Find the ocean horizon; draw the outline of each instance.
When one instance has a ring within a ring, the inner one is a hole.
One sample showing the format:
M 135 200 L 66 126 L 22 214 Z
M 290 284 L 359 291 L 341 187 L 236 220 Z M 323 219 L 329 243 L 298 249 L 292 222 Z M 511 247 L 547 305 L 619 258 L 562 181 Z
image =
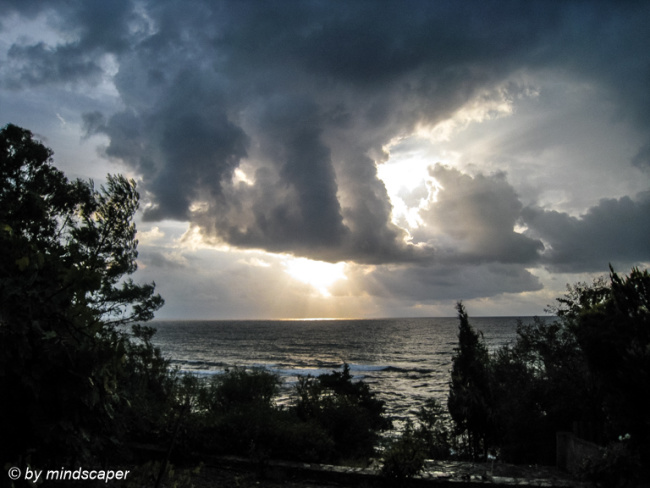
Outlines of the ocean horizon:
M 398 424 L 415 414 L 428 398 L 433 398 L 446 406 L 452 357 L 458 342 L 457 338 L 459 321 L 457 317 L 419 317 L 412 318 L 356 319 L 224 320 L 155 320 L 150 324 L 157 329 L 153 341 L 176 368 L 183 372 L 208 378 L 233 367 L 262 368 L 279 375 L 283 383 L 278 403 L 287 402 L 299 377 L 309 375 L 315 376 L 340 370 L 347 363 L 355 379 L 365 381 L 382 401 L 386 402 L 387 415 Z M 471 317 L 470 322 L 475 329 L 481 332 L 488 349 L 492 351 L 515 340 L 517 324 L 532 322 L 534 317 L 498 316 L 494 317 Z

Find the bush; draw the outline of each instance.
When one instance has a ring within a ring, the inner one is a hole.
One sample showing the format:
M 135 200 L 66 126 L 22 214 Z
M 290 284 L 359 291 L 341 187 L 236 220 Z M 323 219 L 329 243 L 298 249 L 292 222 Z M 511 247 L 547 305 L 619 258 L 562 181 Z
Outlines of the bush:
M 321 375 L 316 378 L 310 376 L 300 379 L 296 387 L 297 400 L 294 410 L 298 418 L 305 422 L 312 423 L 322 429 L 332 441 L 334 446 L 332 461 L 339 461 L 343 459 L 366 459 L 372 456 L 381 431 L 389 429 L 392 423 L 384 417 L 384 402 L 376 399 L 368 385 L 361 381 L 353 382 L 349 367 L 346 363 L 342 372 Z
M 199 405 L 206 410 L 219 414 L 243 409 L 272 408 L 274 397 L 278 394 L 281 383 L 279 376 L 260 368 L 247 369 L 243 368 L 226 369 L 223 374 L 213 376 L 209 387 L 203 390 Z
M 442 460 L 451 458 L 454 438 L 449 424 L 450 422 L 448 415 L 438 401 L 434 399 L 428 399 L 418 412 L 416 416 L 418 423 L 415 434 L 421 441 L 423 445 L 426 457 L 430 459 L 435 459 Z
M 426 457 L 427 445 L 421 434 L 414 429 L 412 421 L 408 420 L 404 431 L 400 437 L 390 443 L 383 456 L 383 463 L 381 471 L 382 475 L 393 485 L 401 485 L 405 483 L 410 479 L 419 474 L 423 470 Z
M 428 399 L 418 412 L 416 416 L 417 423 L 415 424 L 409 419 L 402 434 L 388 445 L 383 457 L 382 475 L 393 484 L 401 485 L 422 471 L 425 459 L 449 459 L 452 454 L 452 443 L 453 439 L 449 423 L 448 415 L 436 399 Z
M 278 411 L 274 404 L 274 398 L 279 390 L 280 380 L 277 375 L 261 369 L 234 368 L 226 371 L 222 374 L 213 376 L 209 382 L 200 384 L 194 395 L 194 403 L 188 430 L 194 449 L 209 453 L 246 455 L 268 449 L 269 439 L 274 436 L 269 432 L 275 424 L 273 420 Z
M 352 382 L 347 366 L 342 373 L 305 378 L 295 388 L 299 392 L 296 404 L 284 409 L 274 404 L 281 383 L 278 376 L 265 370 L 236 368 L 215 376 L 208 382 L 198 384 L 194 393 L 192 410 L 185 433 L 185 449 L 204 453 L 249 456 L 258 461 L 270 458 L 316 462 L 329 462 L 343 459 L 368 457 L 373 451 L 377 438 L 376 432 L 379 426 L 388 425 L 381 415 L 383 411 L 383 403 L 376 400 L 367 385 L 360 382 Z
M 629 441 L 625 440 L 620 440 L 612 443 L 602 450 L 602 455 L 601 459 L 588 461 L 582 470 L 581 475 L 587 480 L 593 483 L 595 487 L 610 488 L 618 488 L 639 486 L 639 483 L 648 479 L 650 468 L 644 465 L 638 452 L 631 448 Z

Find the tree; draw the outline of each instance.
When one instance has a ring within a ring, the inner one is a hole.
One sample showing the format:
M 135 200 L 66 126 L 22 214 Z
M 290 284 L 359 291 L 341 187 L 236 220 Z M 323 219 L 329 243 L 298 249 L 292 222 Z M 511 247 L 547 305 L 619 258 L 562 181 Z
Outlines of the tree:
M 448 407 L 450 415 L 456 426 L 457 434 L 467 436 L 467 447 L 469 455 L 473 458 L 486 457 L 491 435 L 491 421 L 490 360 L 487 348 L 484 343 L 481 336 L 469 323 L 468 315 L 462 303 L 458 302 L 457 307 L 459 322 L 459 343 L 452 360 L 452 366 Z
M 492 358 L 493 419 L 496 436 L 493 441 L 508 462 L 554 462 L 556 432 L 571 430 L 582 438 L 610 446 L 603 462 L 593 468 L 596 476 L 629 479 L 646 477 L 650 456 L 650 274 L 634 267 L 629 276 L 620 276 L 610 268 L 610 282 L 598 278 L 592 284 L 578 283 L 568 287 L 568 292 L 558 300 L 556 307 L 548 308 L 558 317 L 551 321 L 536 320 L 533 324 L 518 326 L 516 343 L 498 350 Z
M 135 327 L 135 343 L 125 326 L 149 320 L 163 303 L 153 284 L 137 285 L 128 277 L 136 271 L 137 243 L 133 221 L 139 198 L 134 182 L 120 176 L 109 176 L 106 186 L 96 190 L 92 182 L 70 181 L 52 164 L 52 152 L 33 138 L 30 131 L 8 124 L 0 132 L 0 324 L 0 388 L 6 396 L 0 411 L 0 430 L 3 460 L 17 462 L 89 459 L 116 444 L 125 428 L 119 414 L 128 407 L 127 385 L 133 386 L 134 365 L 140 362 L 145 369 L 155 366 L 160 376 L 165 360 L 150 347 L 150 333 L 144 328 Z
M 602 404 L 606 421 L 606 435 L 610 440 L 629 435 L 632 445 L 644 450 L 646 461 L 650 459 L 650 273 L 633 268 L 629 276 L 620 276 L 610 266 L 610 285 L 598 300 L 593 300 L 585 305 L 585 300 L 565 302 L 566 308 L 571 311 L 569 323 L 585 356 L 586 362 L 602 392 Z M 582 292 L 581 297 L 590 295 Z
M 495 443 L 499 448 L 502 459 L 516 463 L 537 463 L 550 464 L 555 462 L 556 432 L 571 430 L 575 421 L 581 421 L 595 425 L 601 422 L 597 407 L 597 392 L 581 351 L 572 332 L 560 321 L 545 322 L 537 317 L 530 325 L 518 324 L 516 343 L 499 348 L 492 357 L 493 420 L 496 432 Z

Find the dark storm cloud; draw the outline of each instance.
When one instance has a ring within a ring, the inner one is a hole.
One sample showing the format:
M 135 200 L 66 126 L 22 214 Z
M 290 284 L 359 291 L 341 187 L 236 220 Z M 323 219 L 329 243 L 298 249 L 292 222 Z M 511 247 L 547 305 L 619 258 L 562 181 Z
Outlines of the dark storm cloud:
M 88 1 L 68 2 L 8 2 L 0 11 L 7 19 L 11 13 L 33 18 L 43 13 L 50 27 L 65 34 L 70 41 L 53 46 L 41 42 L 31 43 L 23 38 L 11 46 L 7 54 L 4 85 L 11 89 L 55 83 L 66 83 L 83 81 L 96 83 L 104 72 L 101 66 L 101 57 L 106 54 L 116 54 L 124 51 L 137 39 L 141 22 L 135 14 L 131 0 L 118 0 L 109 2 Z
M 284 240 L 289 246 L 303 242 L 308 245 L 338 246 L 347 229 L 342 222 L 341 210 L 337 196 L 336 176 L 332 165 L 330 149 L 322 142 L 323 123 L 319 108 L 312 100 L 293 97 L 284 97 L 270 101 L 264 108 L 264 112 L 260 114 L 259 128 L 262 148 L 276 168 L 279 179 L 293 195 L 292 207 L 298 212 L 292 213 L 279 212 L 275 215 L 268 214 L 257 219 L 257 223 L 279 232 L 279 241 Z M 272 243 L 260 242 L 261 245 L 268 245 Z
M 350 278 L 359 288 L 359 294 L 365 293 L 382 298 L 394 297 L 415 302 L 427 302 L 439 300 L 467 300 L 479 297 L 491 297 L 503 293 L 516 293 L 541 290 L 542 286 L 538 279 L 528 271 L 517 265 L 496 263 L 471 266 L 441 265 L 411 267 L 392 265 L 380 266 L 371 273 L 350 274 Z
M 145 210 L 145 220 L 159 220 L 165 218 L 188 220 L 190 216 L 189 209 L 193 200 L 207 199 L 211 200 L 220 199 L 223 181 L 232 178 L 232 173 L 246 153 L 248 138 L 242 129 L 231 122 L 225 112 L 226 104 L 221 93 L 202 72 L 185 70 L 177 74 L 153 107 L 147 110 L 138 110 L 131 108 L 116 114 L 106 121 L 101 113 L 88 113 L 83 116 L 87 133 L 103 133 L 109 136 L 111 142 L 105 151 L 107 156 L 124 160 L 143 176 L 146 190 L 151 193 L 153 207 Z M 130 80 L 121 80 L 121 83 L 128 84 Z
M 542 250 L 540 241 L 556 243 L 543 259 L 559 260 L 560 236 L 542 222 L 551 215 L 539 210 L 527 209 L 528 226 L 538 233 L 526 235 L 512 231 L 524 209 L 503 176 L 472 178 L 438 168 L 434 172 L 450 186 L 447 194 L 423 216 L 441 235 L 414 236 L 420 245 L 406 244 L 404 231 L 392 223 L 390 201 L 374 165 L 386 157 L 382 148 L 394 137 L 407 134 L 420 123 L 433 124 L 450 116 L 482 90 L 491 89 L 521 70 L 557 70 L 602 87 L 627 117 L 644 130 L 650 128 L 649 62 L 650 36 L 647 26 L 650 6 L 645 2 L 211 2 L 119 2 L 50 3 L 51 25 L 71 32 L 71 41 L 55 46 L 20 41 L 8 50 L 13 73 L 5 76 L 14 86 L 85 80 L 96 83 L 102 55 L 111 54 L 120 68 L 114 80 L 123 107 L 112 113 L 87 112 L 84 121 L 88 134 L 106 134 L 110 140 L 104 154 L 124 161 L 140 174 L 151 205 L 144 216 L 150 220 L 169 219 L 190 220 L 206 238 L 245 248 L 258 248 L 330 260 L 354 260 L 367 263 L 452 259 L 456 262 L 534 264 Z M 232 178 L 237 167 L 245 168 L 252 185 Z M 11 6 L 34 17 L 35 2 Z M 640 148 L 635 164 L 644 165 L 647 149 Z M 520 88 L 512 83 L 506 90 L 516 94 Z M 634 210 L 620 205 L 620 212 Z
M 638 153 L 635 156 L 632 161 L 633 165 L 646 170 L 650 169 L 650 142 L 639 149 Z
M 54 82 L 67 82 L 78 79 L 97 79 L 101 76 L 102 70 L 95 61 L 84 56 L 77 56 L 78 48 L 74 46 L 69 46 L 59 49 L 56 56 L 43 42 L 35 45 L 23 46 L 12 46 L 8 53 L 8 59 L 14 70 L 12 74 L 5 79 L 5 85 L 9 88 L 19 88 L 25 86 L 31 86 Z
M 596 206 L 592 207 L 584 214 L 576 218 L 564 213 L 531 207 L 525 209 L 522 214 L 528 229 L 527 234 L 538 237 L 545 242 L 546 249 L 542 255 L 542 262 L 553 271 L 573 272 L 594 271 L 601 271 L 606 268 L 608 261 L 615 265 L 619 263 L 638 263 L 650 261 L 650 193 L 643 193 L 634 200 L 628 197 L 618 199 L 604 199 Z

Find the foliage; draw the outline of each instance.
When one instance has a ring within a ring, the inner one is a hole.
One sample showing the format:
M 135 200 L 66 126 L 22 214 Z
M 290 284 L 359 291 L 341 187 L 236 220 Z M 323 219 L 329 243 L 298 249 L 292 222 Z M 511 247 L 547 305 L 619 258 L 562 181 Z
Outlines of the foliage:
M 137 254 L 133 216 L 139 203 L 135 183 L 120 176 L 109 176 L 106 186 L 96 190 L 91 182 L 70 181 L 52 165 L 51 151 L 35 140 L 29 131 L 9 124 L 0 131 L 0 268 L 0 389 L 11 396 L 1 406 L 0 435 L 3 439 L 2 458 L 18 463 L 38 463 L 92 459 L 103 453 L 114 452 L 128 430 L 123 414 L 129 409 L 138 382 L 133 379 L 139 370 L 154 375 L 166 369 L 166 364 L 152 349 L 149 335 L 137 327 L 134 332 L 140 342 L 137 346 L 125 326 L 150 319 L 163 302 L 154 292 L 154 284 L 136 285 L 128 276 L 135 272 Z
M 457 396 L 470 404 L 473 398 L 490 400 L 480 404 L 493 429 L 490 440 L 503 459 L 510 462 L 551 463 L 555 460 L 555 432 L 570 430 L 593 442 L 612 443 L 601 465 L 592 466 L 593 473 L 615 472 L 619 469 L 633 470 L 650 464 L 650 277 L 648 272 L 634 268 L 629 276 L 620 276 L 611 268 L 609 284 L 600 278 L 590 285 L 579 283 L 569 287 L 566 295 L 558 299 L 556 307 L 550 309 L 558 317 L 551 322 L 537 319 L 530 325 L 519 325 L 516 342 L 498 350 L 487 360 L 487 387 L 477 383 L 470 385 L 474 395 Z M 615 440 L 624 433 L 630 437 L 623 448 Z M 450 412 L 455 421 L 464 419 L 452 410 L 455 406 L 450 397 Z M 476 337 L 471 337 L 466 341 L 471 345 L 476 343 Z M 459 370 L 455 365 L 451 381 Z M 486 357 L 479 353 L 482 363 Z
M 516 463 L 533 462 L 552 463 L 555 459 L 555 440 L 557 431 L 570 430 L 576 420 L 598 424 L 601 420 L 596 408 L 597 392 L 585 363 L 582 353 L 571 331 L 559 321 L 549 323 L 537 318 L 533 323 L 528 325 L 519 324 L 516 342 L 497 351 L 492 358 L 493 421 L 497 431 L 495 442 L 499 447 L 502 459 Z
M 642 272 L 635 268 L 628 277 L 621 277 L 612 270 L 610 292 L 605 299 L 586 307 L 582 306 L 571 324 L 578 342 L 585 356 L 587 365 L 594 376 L 601 391 L 607 430 L 605 434 L 612 440 L 623 433 L 630 433 L 632 446 L 647 447 L 650 443 L 650 276 L 647 270 Z
M 207 452 L 246 455 L 262 452 L 270 448 L 269 444 L 277 415 L 273 399 L 277 394 L 280 381 L 277 375 L 261 369 L 234 368 L 214 377 L 200 388 L 195 396 L 194 435 L 203 451 Z
M 442 460 L 450 458 L 454 447 L 454 439 L 448 414 L 442 405 L 436 399 L 427 399 L 416 415 L 417 423 L 417 427 L 415 431 L 416 436 L 421 439 L 425 452 L 426 458 Z
M 463 305 L 460 301 L 457 307 L 459 322 L 459 344 L 452 359 L 452 365 L 450 387 L 448 402 L 448 410 L 456 426 L 456 434 L 467 438 L 466 449 L 471 458 L 476 459 L 487 456 L 487 450 L 492 432 L 490 413 L 492 398 L 490 387 L 490 372 L 489 355 L 480 333 L 475 331 L 469 323 L 468 315 Z
M 121 416 L 131 441 L 147 443 L 167 442 L 174 424 L 182 407 L 196 390 L 191 378 L 171 370 L 169 360 L 163 357 L 160 350 L 151 343 L 156 330 L 150 327 L 135 324 L 132 328 L 131 340 L 127 342 L 123 359 L 124 369 L 130 373 L 121 377 L 120 387 L 128 404 Z
M 152 343 L 153 328 L 142 326 L 163 303 L 153 284 L 137 284 L 129 277 L 136 271 L 137 243 L 133 219 L 140 200 L 134 183 L 121 176 L 108 176 L 106 186 L 95 189 L 93 182 L 70 181 L 52 165 L 52 152 L 34 139 L 30 132 L 10 124 L 0 131 L 0 389 L 9 396 L 0 405 L 0 458 L 17 466 L 97 463 L 123 454 L 130 441 L 151 442 L 185 453 L 197 451 L 319 461 L 365 459 L 373 455 L 380 433 L 392 425 L 384 416 L 384 405 L 363 381 L 353 381 L 348 364 L 340 372 L 298 379 L 293 404 L 285 408 L 274 404 L 280 384 L 277 375 L 261 370 L 232 369 L 208 382 L 170 370 L 169 363 Z M 520 462 L 552 462 L 556 432 L 580 423 L 592 426 L 593 440 L 611 442 L 601 463 L 590 468 L 593 475 L 614 480 L 625 470 L 630 478 L 647 476 L 650 454 L 650 274 L 635 268 L 624 278 L 611 270 L 609 284 L 603 280 L 571 286 L 553 310 L 557 319 L 518 326 L 516 342 L 490 356 L 480 334 L 471 327 L 464 305 L 458 302 L 459 342 L 452 359 L 448 410 L 455 427 L 453 434 L 464 441 L 460 451 L 475 459 L 487 456 L 488 448 L 495 448 L 505 460 Z M 384 472 L 390 479 L 406 479 L 418 472 L 425 457 L 447 458 L 455 441 L 440 405 L 432 401 L 419 412 L 417 419 L 385 452 Z M 615 440 L 625 433 L 625 443 Z
M 378 433 L 391 427 L 391 423 L 383 416 L 384 402 L 375 398 L 368 385 L 361 381 L 352 381 L 349 366 L 345 364 L 342 372 L 321 375 L 316 378 L 310 376 L 300 379 L 296 387 L 297 401 L 295 407 L 295 411 L 299 419 L 316 425 L 332 439 L 335 457 L 339 459 L 362 459 L 372 455 L 378 438 Z
M 183 429 L 183 437 L 180 441 L 184 451 L 196 451 L 206 454 L 222 454 L 249 456 L 262 465 L 269 458 L 298 460 L 316 462 L 330 462 L 345 459 L 364 459 L 371 455 L 378 438 L 377 432 L 390 426 L 389 422 L 383 418 L 383 402 L 377 401 L 365 382 L 353 381 L 346 364 L 343 371 L 301 379 L 296 387 L 295 403 L 283 408 L 275 404 L 280 381 L 276 374 L 260 369 L 233 368 L 215 376 L 209 381 L 188 381 L 192 407 Z
M 425 459 L 449 459 L 452 454 L 452 433 L 448 425 L 447 415 L 443 407 L 434 399 L 428 399 L 418 412 L 416 416 L 417 423 L 414 424 L 412 420 L 408 419 L 404 430 L 399 437 L 390 443 L 383 456 L 382 474 L 394 485 L 404 484 L 408 480 L 422 471 Z
M 217 375 L 212 378 L 211 387 L 204 391 L 208 396 L 200 399 L 206 409 L 216 413 L 221 413 L 250 408 L 272 408 L 273 400 L 279 390 L 280 380 L 278 375 L 260 368 L 249 370 L 242 368 L 227 369 L 222 375 Z
M 602 458 L 596 461 L 590 460 L 582 467 L 582 474 L 585 479 L 592 482 L 596 487 L 609 488 L 616 488 L 642 486 L 640 483 L 647 478 L 647 466 L 644 467 L 639 452 L 631 447 L 627 439 L 622 439 L 609 444 L 606 448 L 602 449 Z
M 389 482 L 392 486 L 398 486 L 406 484 L 408 480 L 421 473 L 424 467 L 424 462 L 426 458 L 426 448 L 422 439 L 416 431 L 410 418 L 406 424 L 405 428 L 400 437 L 393 441 L 384 452 L 381 473 Z

